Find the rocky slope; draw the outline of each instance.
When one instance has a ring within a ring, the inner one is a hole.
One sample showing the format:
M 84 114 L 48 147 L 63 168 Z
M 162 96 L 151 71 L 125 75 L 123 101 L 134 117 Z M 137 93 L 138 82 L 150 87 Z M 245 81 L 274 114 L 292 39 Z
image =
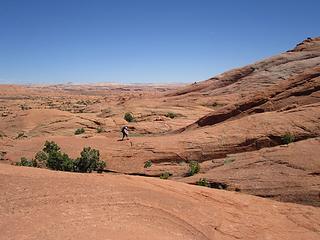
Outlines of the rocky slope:
M 43 91 L 40 87 L 7 87 L 0 94 L 1 107 L 0 136 L 0 159 L 6 163 L 16 162 L 22 157 L 32 158 L 36 152 L 40 150 L 46 140 L 52 140 L 58 143 L 63 151 L 76 158 L 84 146 L 90 146 L 100 150 L 101 157 L 107 164 L 107 171 L 156 177 L 166 172 L 170 173 L 170 179 L 194 184 L 201 178 L 205 178 L 213 188 L 223 188 L 284 201 L 319 206 L 320 181 L 319 177 L 320 167 L 318 163 L 320 152 L 320 38 L 306 40 L 292 50 L 239 69 L 235 69 L 205 81 L 172 91 L 172 88 L 115 87 L 111 89 L 99 86 L 74 87 L 52 86 Z M 131 133 L 130 140 L 119 142 L 119 128 L 124 125 L 128 125 Z M 191 177 L 187 176 L 190 161 L 200 162 L 201 172 Z M 132 112 L 136 118 L 135 122 L 127 123 L 123 118 L 124 112 Z M 74 131 L 81 127 L 85 128 L 85 134 L 75 136 Z M 144 168 L 145 161 L 151 161 L 152 167 Z M 97 133 L 98 127 L 102 127 L 105 131 Z
M 292 78 L 298 74 L 300 74 L 309 68 L 313 68 L 320 65 L 320 37 L 307 39 L 299 44 L 292 50 L 286 52 L 249 65 L 226 72 L 202 82 L 194 84 L 170 93 L 169 96 L 176 96 L 194 93 L 199 93 L 203 95 L 217 96 L 218 95 L 234 95 L 238 96 L 242 94 L 247 94 L 258 89 L 276 84 L 280 81 L 290 78 Z

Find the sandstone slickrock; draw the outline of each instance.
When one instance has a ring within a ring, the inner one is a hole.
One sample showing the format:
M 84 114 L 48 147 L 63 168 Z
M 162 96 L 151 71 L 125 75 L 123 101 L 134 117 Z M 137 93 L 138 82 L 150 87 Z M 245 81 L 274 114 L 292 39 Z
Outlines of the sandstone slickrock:
M 170 179 L 194 184 L 201 177 L 207 179 L 213 187 L 220 187 L 283 201 L 319 206 L 317 195 L 320 191 L 318 156 L 320 156 L 320 37 L 306 40 L 292 50 L 247 66 L 229 71 L 207 80 L 187 86 L 115 86 L 111 85 L 87 86 L 58 85 L 52 86 L 0 86 L 0 107 L 0 151 L 6 153 L 4 163 L 14 163 L 22 157 L 32 158 L 36 152 L 40 150 L 46 140 L 56 141 L 66 153 L 73 157 L 78 156 L 84 146 L 90 146 L 100 150 L 102 159 L 107 162 L 107 169 L 113 172 L 157 177 L 164 172 L 172 173 Z M 193 177 L 186 177 L 189 161 L 199 161 L 202 171 Z M 124 125 L 129 125 L 131 137 L 129 141 L 119 141 L 119 129 Z M 133 112 L 136 121 L 129 123 L 122 118 L 125 112 Z M 75 136 L 74 131 L 82 126 L 87 130 L 85 134 Z M 144 169 L 144 163 L 150 160 L 153 165 Z M 103 127 L 105 131 L 98 133 L 97 127 Z M 286 136 L 290 138 L 289 142 L 283 141 Z M 168 113 L 172 113 L 173 118 L 168 117 Z
M 102 175 L 96 174 L 76 174 L 21 167 L 17 167 L 1 164 L 0 169 L 0 223 L 1 239 L 37 240 L 44 239 L 151 239 L 223 239 L 278 239 L 299 240 L 304 239 L 317 240 L 320 236 L 320 208 L 277 202 L 239 193 L 216 190 L 170 181 L 138 177 Z

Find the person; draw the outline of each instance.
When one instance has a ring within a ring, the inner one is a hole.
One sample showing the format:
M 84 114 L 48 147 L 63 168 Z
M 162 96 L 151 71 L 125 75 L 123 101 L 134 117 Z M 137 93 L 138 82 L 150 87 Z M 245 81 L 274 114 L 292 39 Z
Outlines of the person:
M 130 138 L 128 136 L 129 132 L 128 128 L 129 127 L 125 126 L 124 127 L 123 126 L 121 130 L 122 134 L 122 140 L 124 140 L 125 136 L 128 140 Z

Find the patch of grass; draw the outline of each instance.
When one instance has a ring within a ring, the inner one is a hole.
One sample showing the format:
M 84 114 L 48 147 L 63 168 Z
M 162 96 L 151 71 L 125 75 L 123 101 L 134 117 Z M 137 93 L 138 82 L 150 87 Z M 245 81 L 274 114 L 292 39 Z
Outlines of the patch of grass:
M 188 176 L 192 176 L 196 174 L 200 171 L 200 164 L 196 161 L 191 161 L 189 164 L 189 169 Z
M 229 164 L 235 161 L 235 159 L 230 157 L 227 157 L 224 161 L 224 165 Z
M 160 179 L 168 179 L 171 175 L 169 172 L 165 172 L 160 175 Z
M 281 139 L 283 144 L 288 144 L 294 142 L 295 138 L 295 137 L 292 133 L 288 132 L 284 134 Z
M 85 133 L 85 129 L 83 128 L 79 128 L 77 129 L 76 129 L 74 134 L 77 135 Z
M 196 185 L 208 187 L 210 187 L 210 184 L 206 178 L 200 178 L 196 183 Z
M 172 119 L 178 116 L 176 113 L 172 112 L 169 112 L 165 114 L 165 116 Z
M 128 122 L 134 122 L 135 120 L 134 115 L 132 113 L 128 112 L 126 112 L 124 116 L 124 119 Z
M 148 168 L 152 166 L 152 162 L 153 161 L 149 160 L 145 162 L 144 167 L 144 168 Z

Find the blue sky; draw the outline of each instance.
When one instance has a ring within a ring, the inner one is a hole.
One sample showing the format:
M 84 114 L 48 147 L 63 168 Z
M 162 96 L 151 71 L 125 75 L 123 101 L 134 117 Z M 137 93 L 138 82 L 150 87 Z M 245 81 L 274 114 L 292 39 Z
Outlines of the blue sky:
M 207 0 L 124 0 L 104 1 L 92 0 L 88 1 L 76 0 L 0 0 L 0 83 L 63 83 L 68 82 L 81 83 L 94 82 L 149 83 L 190 82 L 203 80 L 235 67 L 239 67 L 292 48 L 303 39 L 320 35 L 320 20 L 319 16 L 320 0 L 290 1 L 270 1 L 228 0 L 221 1 Z

